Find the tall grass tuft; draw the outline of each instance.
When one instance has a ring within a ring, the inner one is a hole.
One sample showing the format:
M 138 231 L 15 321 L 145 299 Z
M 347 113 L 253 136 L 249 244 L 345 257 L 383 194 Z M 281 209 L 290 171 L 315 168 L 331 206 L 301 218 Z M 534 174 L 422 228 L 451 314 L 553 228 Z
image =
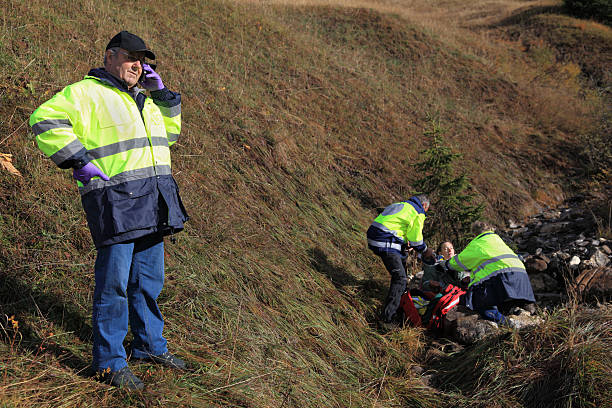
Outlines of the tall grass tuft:
M 485 343 L 474 348 L 488 364 L 464 369 L 485 388 L 430 388 L 412 368 L 424 362 L 424 350 L 432 340 L 419 331 L 409 328 L 387 336 L 376 331 L 375 317 L 387 291 L 388 274 L 366 247 L 365 232 L 378 207 L 406 197 L 417 177 L 413 165 L 428 142 L 422 135 L 430 112 L 438 112 L 447 129 L 446 142 L 464 156 L 456 170 L 467 175 L 478 194 L 487 198 L 486 216 L 493 219 L 518 218 L 585 186 L 586 181 L 564 182 L 581 163 L 574 153 L 598 117 L 601 98 L 575 81 L 557 81 L 555 60 L 541 57 L 546 65 L 532 64 L 520 54 L 520 44 L 503 38 L 498 27 L 474 27 L 472 16 L 504 19 L 506 11 L 532 4 L 500 1 L 392 2 L 348 1 L 300 2 L 199 1 L 169 2 L 2 0 L 0 18 L 0 153 L 11 154 L 22 179 L 0 170 L 0 386 L 0 405 L 38 407 L 174 406 L 307 407 L 485 406 L 485 397 L 495 395 L 500 343 Z M 175 243 L 166 243 L 166 283 L 160 299 L 170 349 L 191 363 L 194 372 L 180 373 L 148 364 L 129 364 L 148 386 L 143 393 L 126 394 L 90 378 L 92 269 L 95 253 L 71 175 L 41 155 L 26 124 L 32 111 L 65 85 L 81 79 L 90 68 L 100 66 L 106 41 L 123 28 L 141 35 L 158 56 L 158 69 L 167 87 L 183 94 L 183 132 L 173 151 L 173 169 L 191 219 Z M 590 401 L 604 389 L 585 386 L 607 367 L 557 355 L 553 358 L 522 340 L 533 357 L 522 357 L 536 363 L 565 364 L 563 388 L 574 401 Z M 545 332 L 533 332 L 550 343 L 547 350 L 570 350 L 568 334 L 547 338 Z M 570 315 L 560 311 L 549 325 L 562 334 Z M 505 391 L 499 405 L 517 406 L 517 397 Z M 451 360 L 439 371 L 449 373 L 462 362 Z M 18 336 L 7 319 L 13 315 L 18 325 Z M 520 389 L 518 377 L 507 383 Z M 546 194 L 554 184 L 560 194 Z M 573 371 L 581 380 L 569 380 Z

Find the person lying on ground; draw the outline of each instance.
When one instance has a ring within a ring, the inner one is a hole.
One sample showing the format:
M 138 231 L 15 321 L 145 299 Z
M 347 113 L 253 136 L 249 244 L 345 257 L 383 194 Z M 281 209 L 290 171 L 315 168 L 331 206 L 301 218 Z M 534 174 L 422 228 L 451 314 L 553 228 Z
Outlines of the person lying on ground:
M 430 260 L 423 262 L 423 275 L 421 281 L 421 290 L 435 294 L 444 291 L 449 284 L 460 287 L 467 288 L 469 281 L 469 272 L 458 272 L 449 270 L 444 268 L 441 263 L 452 258 L 455 254 L 454 245 L 449 241 L 444 241 L 437 248 L 434 261 Z

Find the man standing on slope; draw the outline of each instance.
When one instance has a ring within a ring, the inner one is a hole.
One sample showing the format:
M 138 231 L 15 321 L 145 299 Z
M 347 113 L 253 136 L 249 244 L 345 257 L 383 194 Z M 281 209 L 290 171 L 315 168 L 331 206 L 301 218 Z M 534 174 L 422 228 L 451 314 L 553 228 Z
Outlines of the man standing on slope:
M 471 278 L 466 296 L 466 306 L 478 312 L 483 318 L 500 323 L 506 323 L 505 313 L 515 306 L 522 306 L 535 302 L 534 294 L 524 265 L 520 258 L 514 253 L 494 231 L 493 227 L 483 222 L 477 221 L 472 224 L 472 233 L 476 236 L 466 247 L 463 251 L 446 261 L 445 266 L 455 272 L 471 272 Z M 533 304 L 529 309 L 533 310 Z
M 156 59 L 142 39 L 125 30 L 112 37 L 106 48 L 103 68 L 92 69 L 84 79 L 68 86 L 38 108 L 31 116 L 30 123 L 40 149 L 61 168 L 73 170 L 93 240 L 98 251 L 94 269 L 95 275 L 92 322 L 93 328 L 93 367 L 110 384 L 131 389 L 142 389 L 144 385 L 127 366 L 125 349 L 122 344 L 130 325 L 134 337 L 131 347 L 131 357 L 151 361 L 184 370 L 186 363 L 168 352 L 167 342 L 162 333 L 164 320 L 156 302 L 164 283 L 164 236 L 180 231 L 188 217 L 180 199 L 176 183 L 171 174 L 169 146 L 176 142 L 181 129 L 181 96 L 165 87 L 160 77 L 144 59 Z M 137 84 L 152 92 L 148 98 Z
M 405 267 L 406 253 L 407 248 L 412 248 L 427 259 L 434 258 L 432 249 L 428 248 L 423 239 L 422 231 L 425 219 L 425 214 L 428 210 L 430 205 L 429 199 L 423 194 L 409 198 L 408 200 L 392 204 L 385 208 L 380 215 L 376 218 L 367 231 L 368 246 L 374 253 L 380 257 L 391 276 L 391 281 L 382 316 L 382 326 L 387 329 L 394 327 L 398 324 L 396 313 L 399 307 L 401 297 L 407 287 L 407 276 Z

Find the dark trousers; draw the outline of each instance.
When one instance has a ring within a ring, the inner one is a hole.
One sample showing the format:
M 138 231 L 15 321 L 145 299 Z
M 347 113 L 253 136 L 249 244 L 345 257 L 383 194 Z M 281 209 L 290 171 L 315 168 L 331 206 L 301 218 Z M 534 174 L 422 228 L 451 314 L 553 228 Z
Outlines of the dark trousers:
M 377 253 L 380 256 L 387 270 L 391 276 L 391 280 L 388 294 L 386 299 L 382 317 L 385 322 L 391 322 L 395 314 L 399 308 L 401 297 L 406 290 L 407 282 L 407 277 L 404 262 L 405 258 L 399 252 L 393 251 Z

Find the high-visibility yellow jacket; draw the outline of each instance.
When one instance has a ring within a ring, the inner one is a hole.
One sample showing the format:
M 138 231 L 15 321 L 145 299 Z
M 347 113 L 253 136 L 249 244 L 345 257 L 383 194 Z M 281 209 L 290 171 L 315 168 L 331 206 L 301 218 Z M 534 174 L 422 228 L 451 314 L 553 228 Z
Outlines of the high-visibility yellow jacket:
M 137 90 L 128 90 L 124 83 L 102 69 L 94 69 L 83 80 L 68 86 L 38 108 L 30 117 L 30 123 L 40 149 L 61 168 L 81 167 L 90 161 L 111 178 L 109 182 L 96 177 L 85 185 L 77 182 L 93 239 L 97 247 L 133 239 L 156 232 L 167 234 L 181 230 L 188 217 L 179 197 L 177 185 L 171 174 L 170 145 L 176 142 L 181 128 L 181 96 L 166 89 L 152 92 L 152 99 Z
M 367 233 L 368 243 L 371 249 L 379 248 L 386 249 L 401 250 L 401 246 L 409 246 L 416 249 L 419 253 L 426 250 L 427 246 L 424 242 L 422 233 L 424 222 L 426 218 L 424 209 L 418 198 L 412 196 L 409 200 L 392 204 L 385 208 L 381 214 L 377 216 L 371 225 Z
M 447 265 L 452 269 L 459 272 L 466 271 L 471 271 L 471 279 L 469 286 L 477 285 L 481 282 L 501 273 L 508 272 L 518 272 L 526 275 L 526 270 L 524 265 L 520 258 L 509 248 L 499 236 L 492 231 L 486 231 L 479 235 L 470 242 L 463 251 L 453 257 L 449 260 Z

